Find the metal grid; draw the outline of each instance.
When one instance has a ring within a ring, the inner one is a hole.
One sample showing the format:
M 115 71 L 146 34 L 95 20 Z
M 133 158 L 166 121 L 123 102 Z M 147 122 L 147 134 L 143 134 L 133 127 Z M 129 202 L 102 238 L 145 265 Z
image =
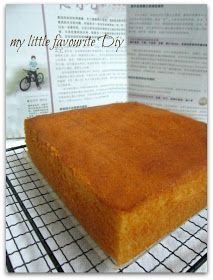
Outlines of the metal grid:
M 207 208 L 203 210 L 165 238 L 144 253 L 141 257 L 122 268 L 116 267 L 111 258 L 103 253 L 103 252 L 87 234 L 78 222 L 65 207 L 32 164 L 29 159 L 26 152 L 26 145 L 21 146 L 8 149 L 6 153 L 6 262 L 8 272 L 165 272 L 194 272 L 207 258 Z

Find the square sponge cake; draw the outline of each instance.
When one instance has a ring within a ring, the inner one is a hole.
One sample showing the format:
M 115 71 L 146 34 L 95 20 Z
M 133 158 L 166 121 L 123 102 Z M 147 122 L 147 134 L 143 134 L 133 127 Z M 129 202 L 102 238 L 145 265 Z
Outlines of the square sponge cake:
M 25 120 L 26 145 L 33 162 L 65 204 L 99 246 L 120 265 L 128 262 L 176 228 L 193 215 L 206 206 L 207 198 L 207 127 L 204 123 L 173 113 L 134 102 L 112 104 L 33 117 Z

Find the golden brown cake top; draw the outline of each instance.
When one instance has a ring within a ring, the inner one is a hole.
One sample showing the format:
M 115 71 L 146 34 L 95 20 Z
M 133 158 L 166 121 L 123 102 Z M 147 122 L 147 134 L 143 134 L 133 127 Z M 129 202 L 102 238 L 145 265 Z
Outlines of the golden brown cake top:
M 83 180 L 99 199 L 109 207 L 127 211 L 152 196 L 159 196 L 160 192 L 169 190 L 182 182 L 186 181 L 196 173 L 206 169 L 207 126 L 203 123 L 166 111 L 137 103 L 129 102 L 94 107 L 40 116 L 29 119 L 26 122 L 30 129 L 36 131 L 39 139 L 46 141 L 58 151 L 64 163 L 73 170 L 74 174 Z

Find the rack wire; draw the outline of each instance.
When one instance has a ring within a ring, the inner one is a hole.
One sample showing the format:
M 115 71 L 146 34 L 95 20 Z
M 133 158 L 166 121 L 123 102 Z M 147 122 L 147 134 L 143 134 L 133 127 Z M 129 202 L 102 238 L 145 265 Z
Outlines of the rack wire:
M 207 209 L 204 209 L 154 246 L 152 247 L 136 260 L 121 268 L 116 267 L 112 259 L 104 253 L 88 235 L 82 227 L 63 204 L 34 166 L 27 155 L 27 150 L 25 145 L 7 149 L 6 154 L 6 265 L 8 272 L 118 272 L 195 272 L 207 259 Z

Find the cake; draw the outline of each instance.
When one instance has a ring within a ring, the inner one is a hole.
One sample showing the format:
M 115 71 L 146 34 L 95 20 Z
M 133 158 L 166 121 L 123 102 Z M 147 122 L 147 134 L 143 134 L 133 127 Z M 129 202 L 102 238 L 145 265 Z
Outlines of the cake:
M 119 265 L 127 263 L 176 228 L 193 215 L 206 206 L 207 200 L 207 125 L 187 117 L 134 102 L 118 103 L 38 116 L 25 120 L 25 128 L 26 142 L 31 159 L 55 191 L 89 234 L 103 250 L 108 255 Z

